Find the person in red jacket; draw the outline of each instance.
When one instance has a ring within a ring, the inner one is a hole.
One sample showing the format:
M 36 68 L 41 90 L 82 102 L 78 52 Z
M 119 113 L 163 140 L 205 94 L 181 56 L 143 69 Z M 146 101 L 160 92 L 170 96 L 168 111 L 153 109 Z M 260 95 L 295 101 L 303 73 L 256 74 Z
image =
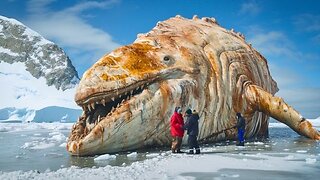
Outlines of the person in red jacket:
M 184 153 L 179 149 L 181 148 L 182 140 L 182 139 L 184 135 L 184 128 L 183 130 L 184 125 L 184 121 L 182 115 L 182 111 L 181 107 L 176 107 L 175 110 L 174 114 L 171 117 L 170 123 L 171 127 L 171 134 L 173 138 L 172 145 L 171 147 L 172 153 Z

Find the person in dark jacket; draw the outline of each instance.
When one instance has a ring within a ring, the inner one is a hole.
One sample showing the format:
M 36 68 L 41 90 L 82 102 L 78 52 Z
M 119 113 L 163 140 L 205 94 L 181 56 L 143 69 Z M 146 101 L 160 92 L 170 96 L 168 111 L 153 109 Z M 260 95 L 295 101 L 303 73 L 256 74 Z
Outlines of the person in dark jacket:
M 245 120 L 243 116 L 242 117 L 241 113 L 237 113 L 236 115 L 237 119 L 237 123 L 238 137 L 238 141 L 237 146 L 244 146 L 244 141 L 245 125 Z
M 184 121 L 182 115 L 182 111 L 181 107 L 176 107 L 174 113 L 171 117 L 170 123 L 171 129 L 171 134 L 173 138 L 172 145 L 171 147 L 172 153 L 184 153 L 180 150 L 181 148 L 182 140 L 184 133 L 184 128 L 183 130 L 184 125 Z
M 194 149 L 196 150 L 195 154 L 200 154 L 200 148 L 197 141 L 198 131 L 199 133 L 198 123 L 199 117 L 198 113 L 194 111 L 194 114 L 189 108 L 186 112 L 186 121 L 184 127 L 185 130 L 187 130 L 188 138 L 189 151 L 188 154 L 194 154 Z

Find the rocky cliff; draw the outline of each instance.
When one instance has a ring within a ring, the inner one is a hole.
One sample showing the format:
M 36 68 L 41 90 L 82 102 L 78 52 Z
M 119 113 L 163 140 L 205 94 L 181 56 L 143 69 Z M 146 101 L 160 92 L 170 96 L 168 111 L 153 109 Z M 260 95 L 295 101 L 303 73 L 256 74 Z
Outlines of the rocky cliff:
M 60 89 L 65 90 L 74 87 L 79 81 L 78 75 L 76 70 L 72 64 L 69 58 L 62 49 L 52 42 L 48 41 L 36 32 L 16 20 L 7 18 L 3 16 L 0 16 L 0 63 L 4 62 L 12 64 L 18 62 L 24 63 L 28 72 L 30 72 L 33 77 L 37 78 L 44 77 L 48 86 L 55 86 L 58 90 Z

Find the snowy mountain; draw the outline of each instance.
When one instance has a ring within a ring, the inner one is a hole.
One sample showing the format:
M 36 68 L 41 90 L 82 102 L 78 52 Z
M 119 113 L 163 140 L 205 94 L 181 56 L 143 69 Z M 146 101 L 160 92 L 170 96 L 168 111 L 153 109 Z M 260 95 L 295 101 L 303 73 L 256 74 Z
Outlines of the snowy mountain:
M 16 20 L 0 16 L 0 82 L 1 86 L 0 101 L 0 120 L 13 120 L 30 121 L 37 117 L 38 113 L 45 109 L 48 114 L 53 115 L 57 108 L 50 108 L 52 113 L 48 113 L 48 107 L 59 107 L 64 109 L 63 113 L 59 110 L 58 112 L 62 114 L 55 114 L 58 122 L 64 116 L 68 117 L 68 111 L 70 112 L 69 116 L 74 113 L 74 108 L 80 114 L 79 107 L 75 104 L 74 99 L 75 88 L 79 81 L 78 75 L 69 58 L 62 49 L 52 42 L 47 40 L 37 33 Z M 6 117 L 1 115 L 7 114 Z
M 16 20 L 0 16 L 0 62 L 5 62 L 11 64 L 21 62 L 26 66 L 26 70 L 36 78 L 44 77 L 48 86 L 54 85 L 58 89 L 66 90 L 75 86 L 79 80 L 77 72 L 65 52 L 55 44 L 47 40 L 37 33 Z

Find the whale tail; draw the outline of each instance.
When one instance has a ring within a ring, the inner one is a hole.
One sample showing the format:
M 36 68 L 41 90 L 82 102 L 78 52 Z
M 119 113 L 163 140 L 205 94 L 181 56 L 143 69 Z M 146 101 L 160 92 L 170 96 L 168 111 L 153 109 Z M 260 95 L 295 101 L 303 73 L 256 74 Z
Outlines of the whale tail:
M 320 133 L 314 128 L 310 122 L 305 119 L 302 115 L 289 105 L 285 103 L 283 99 L 272 95 L 264 90 L 260 87 L 255 85 L 249 85 L 246 89 L 245 95 L 247 100 L 253 105 L 255 109 L 266 114 L 283 123 L 287 125 L 292 129 L 299 134 L 307 137 L 311 139 L 320 140 Z

